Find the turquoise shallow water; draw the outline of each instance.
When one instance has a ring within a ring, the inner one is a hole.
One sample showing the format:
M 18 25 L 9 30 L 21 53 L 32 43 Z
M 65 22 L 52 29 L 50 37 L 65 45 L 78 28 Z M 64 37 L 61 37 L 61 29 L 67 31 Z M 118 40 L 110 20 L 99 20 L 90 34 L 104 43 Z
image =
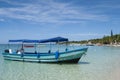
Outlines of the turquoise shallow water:
M 4 60 L 2 56 L 2 54 L 0 54 L 0 80 L 120 80 L 120 68 L 119 70 L 120 64 L 120 47 L 108 47 L 102 46 L 100 47 L 96 46 L 92 46 L 94 47 L 89 47 L 88 51 L 86 54 L 88 55 L 84 55 L 81 59 L 78 64 L 57 64 L 39 63 L 22 62 L 12 61 Z M 4 48 L 5 48 L 5 45 L 0 45 L 0 53 L 2 53 Z

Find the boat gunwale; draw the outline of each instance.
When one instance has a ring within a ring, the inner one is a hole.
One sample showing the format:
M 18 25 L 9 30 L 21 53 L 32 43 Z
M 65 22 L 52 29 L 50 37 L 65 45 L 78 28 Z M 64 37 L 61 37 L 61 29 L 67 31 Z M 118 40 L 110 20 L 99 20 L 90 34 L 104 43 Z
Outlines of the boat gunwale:
M 19 54 L 18 54 L 15 52 L 11 53 L 12 54 L 8 53 L 3 53 L 3 55 L 9 55 L 22 56 L 20 55 L 27 56 L 51 56 L 56 54 L 56 52 L 52 53 L 38 53 L 26 52 Z M 88 48 L 83 48 L 81 49 L 77 49 L 64 52 L 59 52 L 59 55 L 65 54 L 69 54 L 74 52 L 85 51 L 82 53 L 85 53 L 86 52 Z

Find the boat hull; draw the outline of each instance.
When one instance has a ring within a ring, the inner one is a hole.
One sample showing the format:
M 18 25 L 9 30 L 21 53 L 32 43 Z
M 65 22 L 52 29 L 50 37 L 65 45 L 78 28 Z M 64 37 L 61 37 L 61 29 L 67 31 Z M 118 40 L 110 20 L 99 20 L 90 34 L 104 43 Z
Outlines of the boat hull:
M 56 53 L 57 52 L 53 53 L 36 53 L 38 54 L 32 53 L 27 53 L 19 54 L 13 53 L 11 54 L 7 53 L 3 53 L 3 56 L 5 60 L 21 61 L 35 62 L 48 63 L 77 63 L 83 55 L 84 54 L 86 53 L 87 49 L 88 48 L 85 48 L 81 49 L 73 50 L 69 51 Z

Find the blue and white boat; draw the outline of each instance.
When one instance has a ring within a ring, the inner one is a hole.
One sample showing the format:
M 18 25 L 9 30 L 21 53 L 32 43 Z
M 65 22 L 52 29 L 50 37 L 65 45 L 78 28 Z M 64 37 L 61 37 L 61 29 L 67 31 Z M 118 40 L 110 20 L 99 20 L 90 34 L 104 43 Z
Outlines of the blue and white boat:
M 84 54 L 86 53 L 88 48 L 83 48 L 71 50 L 67 49 L 67 47 L 63 50 L 65 51 L 60 51 L 58 47 L 58 50 L 54 51 L 48 50 L 50 51 L 42 52 L 37 52 L 36 50 L 33 52 L 27 52 L 23 49 L 25 49 L 25 46 L 27 44 L 34 44 L 35 42 L 35 45 L 37 44 L 38 45 L 45 43 L 52 43 L 50 42 L 54 43 L 53 42 L 57 44 L 57 45 L 61 43 L 59 42 L 68 42 L 68 39 L 66 38 L 59 37 L 55 37 L 55 38 L 40 40 L 30 40 L 26 39 L 20 40 L 9 40 L 9 42 L 21 42 L 22 44 L 22 45 L 21 49 L 16 51 L 12 52 L 14 50 L 9 49 L 5 49 L 4 53 L 2 53 L 5 60 L 9 60 L 20 61 L 26 61 L 35 62 L 50 63 L 61 63 L 59 62 L 68 63 L 78 63 L 78 62 L 83 55 Z M 30 48 L 32 47 L 36 47 L 36 46 L 34 46 L 28 45 L 30 46 L 26 46 L 26 47 Z

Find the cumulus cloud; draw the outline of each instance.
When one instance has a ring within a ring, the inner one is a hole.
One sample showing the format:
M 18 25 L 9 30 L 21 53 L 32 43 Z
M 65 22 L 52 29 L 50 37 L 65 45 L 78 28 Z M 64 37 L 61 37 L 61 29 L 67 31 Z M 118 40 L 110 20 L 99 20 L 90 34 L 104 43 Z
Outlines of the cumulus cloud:
M 28 2 L 30 3 L 17 2 L 13 2 L 9 0 L 4 1 L 5 0 L 1 0 L 3 1 L 7 3 L 12 5 L 16 5 L 18 7 L 4 7 L 0 8 L 0 16 L 3 16 L 9 18 L 24 20 L 29 21 L 45 23 L 79 23 L 83 21 L 90 20 L 95 21 L 93 20 L 104 21 L 108 20 L 108 17 L 105 15 L 95 14 L 89 13 L 83 8 L 85 7 L 78 8 L 80 7 L 76 7 L 71 3 L 61 3 L 52 1 L 52 0 L 48 2 L 49 1 L 39 1 L 35 0 L 38 1 L 33 3 Z
M 0 19 L 0 22 L 6 21 L 4 19 Z

